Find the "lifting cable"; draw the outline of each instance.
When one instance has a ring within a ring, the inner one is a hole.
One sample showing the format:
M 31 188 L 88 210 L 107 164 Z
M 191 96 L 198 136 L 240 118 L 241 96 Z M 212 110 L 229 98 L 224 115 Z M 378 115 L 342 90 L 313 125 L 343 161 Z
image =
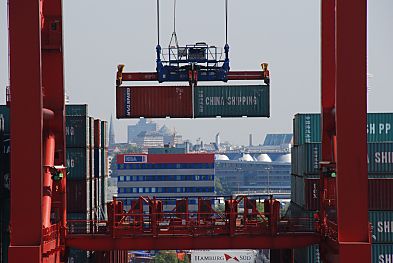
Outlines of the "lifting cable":
M 157 43 L 158 41 L 157 45 L 161 44 L 160 43 L 160 26 L 159 11 L 159 0 L 157 0 Z
M 171 46 L 173 40 L 177 49 L 179 47 L 178 45 L 178 41 L 176 31 L 176 0 L 174 0 L 173 13 L 173 31 L 169 44 L 169 49 Z
M 228 0 L 225 0 L 225 44 L 228 44 Z

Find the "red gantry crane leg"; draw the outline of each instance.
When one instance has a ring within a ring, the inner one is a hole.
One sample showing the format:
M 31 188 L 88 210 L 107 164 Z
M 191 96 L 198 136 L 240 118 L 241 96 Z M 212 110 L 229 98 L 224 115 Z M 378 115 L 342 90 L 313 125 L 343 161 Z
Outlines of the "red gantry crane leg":
M 62 249 L 60 238 L 60 230 L 65 228 L 66 217 L 65 179 L 58 181 L 52 179 L 56 172 L 64 172 L 63 167 L 56 170 L 53 166 L 64 167 L 65 159 L 63 61 L 62 46 L 62 19 L 61 0 L 9 0 L 10 79 L 12 99 L 11 104 L 11 145 L 12 149 L 11 160 L 12 181 L 11 186 L 11 243 L 9 251 L 9 259 L 11 263 L 24 262 L 60 262 L 60 253 Z
M 42 148 L 42 131 L 43 127 L 42 108 L 41 48 L 40 33 L 41 29 L 40 24 L 40 1 L 9 0 L 9 31 L 10 53 L 10 80 L 12 97 L 11 114 L 11 149 L 11 169 L 12 173 L 11 194 L 11 244 L 9 250 L 9 259 L 10 263 L 24 262 L 28 259 L 32 262 L 41 262 L 42 226 L 42 177 L 43 171 Z
M 322 230 L 324 234 L 337 232 L 336 240 L 330 235 L 327 241 L 322 243 L 321 250 L 326 262 L 371 262 L 370 232 L 368 220 L 368 188 L 367 167 L 366 100 L 366 76 L 367 72 L 366 65 L 367 52 L 366 48 L 367 36 L 367 0 L 322 0 L 322 117 L 323 122 L 322 155 L 323 161 L 334 164 L 337 175 L 335 179 L 321 176 L 321 214 Z M 335 204 L 328 204 L 327 199 L 331 192 L 329 180 L 336 180 L 336 197 Z M 332 214 L 328 217 L 326 212 L 328 206 L 333 207 L 330 211 L 337 211 L 336 215 Z M 332 241 L 337 241 L 336 246 L 332 245 Z

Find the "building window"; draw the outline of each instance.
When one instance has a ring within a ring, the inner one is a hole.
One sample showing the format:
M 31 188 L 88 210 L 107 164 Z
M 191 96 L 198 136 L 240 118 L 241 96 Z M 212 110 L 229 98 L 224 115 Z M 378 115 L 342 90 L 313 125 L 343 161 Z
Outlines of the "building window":
M 139 193 L 143 193 L 143 187 L 140 187 L 139 189 Z
M 152 193 L 155 193 L 156 192 L 156 188 L 154 187 L 152 187 L 151 190 Z

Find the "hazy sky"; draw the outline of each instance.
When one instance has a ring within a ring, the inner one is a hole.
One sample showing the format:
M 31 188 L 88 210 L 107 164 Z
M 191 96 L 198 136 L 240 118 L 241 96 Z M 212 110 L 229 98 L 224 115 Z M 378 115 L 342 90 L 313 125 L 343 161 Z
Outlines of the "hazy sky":
M 205 142 L 214 141 L 214 135 L 220 131 L 222 141 L 229 141 L 240 144 L 248 144 L 248 133 L 253 133 L 254 144 L 262 143 L 265 133 L 292 132 L 292 117 L 297 112 L 316 112 L 320 110 L 320 1 L 315 0 L 285 1 L 259 0 L 229 0 L 229 38 L 231 66 L 232 70 L 259 70 L 260 62 L 269 62 L 271 74 L 271 118 L 258 118 L 190 120 L 166 119 L 156 120 L 160 125 L 164 124 L 193 141 L 200 136 Z M 94 117 L 109 120 L 111 114 L 115 114 L 115 79 L 116 65 L 123 62 L 126 66 L 125 71 L 155 71 L 155 48 L 157 41 L 155 0 L 118 0 L 114 1 L 94 0 L 64 0 L 63 4 L 64 24 L 65 87 L 72 103 L 89 103 L 89 112 Z M 369 111 L 393 111 L 393 87 L 391 79 L 393 68 L 393 0 L 369 0 L 368 54 L 369 72 L 373 75 L 369 80 Z M 223 46 L 225 41 L 224 0 L 177 0 L 177 33 L 180 46 L 202 41 L 212 45 Z M 8 83 L 7 38 L 7 21 L 6 0 L 0 0 L 0 103 L 5 103 L 5 87 Z M 173 0 L 161 0 L 161 46 L 167 46 L 172 32 L 173 14 Z M 138 120 L 115 120 L 117 142 L 126 141 L 126 128 L 128 124 L 134 124 Z

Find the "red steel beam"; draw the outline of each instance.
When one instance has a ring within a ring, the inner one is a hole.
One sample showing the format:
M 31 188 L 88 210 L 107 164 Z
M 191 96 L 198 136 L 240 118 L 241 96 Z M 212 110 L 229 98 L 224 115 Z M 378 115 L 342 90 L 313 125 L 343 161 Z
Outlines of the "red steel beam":
M 43 102 L 44 107 L 54 112 L 55 116 L 50 122 L 50 126 L 46 124 L 44 128 L 49 129 L 55 134 L 55 146 L 56 158 L 53 163 L 56 165 L 65 165 L 65 121 L 64 112 L 65 108 L 64 95 L 64 80 L 63 57 L 62 21 L 62 0 L 42 0 L 42 14 L 43 16 L 41 38 L 42 48 L 42 80 L 44 93 Z
M 10 63 L 10 83 L 12 96 L 11 109 L 11 149 L 11 175 L 12 179 L 11 190 L 11 245 L 9 251 L 9 262 L 13 263 L 29 261 L 30 262 L 41 262 L 42 226 L 42 176 L 43 172 L 42 163 L 42 130 L 43 126 L 42 109 L 41 49 L 40 32 L 41 32 L 40 1 L 13 0 L 9 2 L 9 29 Z
M 264 78 L 263 72 L 261 71 L 231 71 L 229 72 L 228 73 L 228 80 L 263 80 Z
M 336 122 L 337 144 L 337 216 L 339 251 L 339 262 L 354 262 L 365 263 L 371 261 L 371 247 L 369 238 L 368 209 L 367 148 L 366 119 L 366 106 L 367 78 L 366 60 L 367 52 L 366 47 L 367 33 L 367 0 L 336 0 Z
M 304 247 L 313 244 L 317 244 L 320 240 L 320 236 L 316 234 L 278 235 L 278 236 L 255 235 L 223 236 L 180 236 L 172 235 L 156 237 L 151 236 L 133 237 L 113 237 L 109 235 L 87 235 L 68 234 L 66 242 L 66 246 L 78 249 L 99 251 L 114 250 L 167 250 L 180 249 L 184 250 L 193 249 L 254 249 L 271 248 L 279 249 Z
M 263 80 L 264 78 L 263 71 L 232 71 L 228 72 L 228 80 Z M 122 73 L 122 81 L 156 81 L 158 80 L 156 72 L 134 72 L 130 73 Z
M 135 72 L 131 73 L 122 73 L 122 81 L 156 81 L 158 80 L 156 72 Z
M 322 138 L 322 157 L 321 161 L 334 162 L 335 160 L 333 154 L 333 137 L 335 134 L 335 118 L 334 114 L 335 104 L 335 52 L 335 0 L 322 0 L 321 3 L 321 116 Z M 322 229 L 325 230 L 326 226 L 325 224 L 327 215 L 325 209 L 324 195 L 328 185 L 326 177 L 320 176 L 319 200 L 320 202 L 320 220 Z M 321 256 L 323 259 L 329 250 L 326 243 L 322 243 L 320 250 Z

